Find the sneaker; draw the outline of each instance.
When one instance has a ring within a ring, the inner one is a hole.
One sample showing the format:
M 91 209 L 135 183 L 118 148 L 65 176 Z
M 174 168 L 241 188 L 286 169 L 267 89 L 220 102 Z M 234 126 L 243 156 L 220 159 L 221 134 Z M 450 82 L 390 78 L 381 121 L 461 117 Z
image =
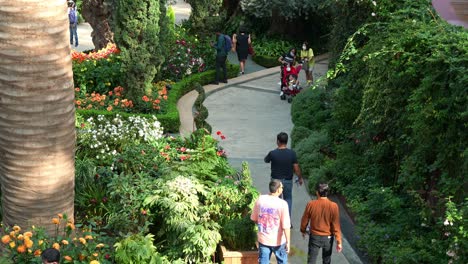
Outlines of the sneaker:
M 220 82 L 224 83 L 228 83 L 228 81 L 226 80 L 224 80 Z
M 75 46 L 76 47 L 80 44 L 76 43 Z
M 281 85 L 281 82 L 278 82 L 278 85 Z
M 280 93 L 280 96 L 283 96 L 284 94 L 284 92 L 282 90 Z

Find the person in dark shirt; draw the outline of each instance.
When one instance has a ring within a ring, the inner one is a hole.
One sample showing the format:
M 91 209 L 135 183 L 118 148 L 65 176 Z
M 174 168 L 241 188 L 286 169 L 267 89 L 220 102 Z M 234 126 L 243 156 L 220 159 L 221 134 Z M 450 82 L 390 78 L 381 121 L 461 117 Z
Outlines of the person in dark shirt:
M 298 182 L 301 186 L 303 184 L 303 180 L 300 168 L 297 160 L 296 153 L 292 150 L 287 148 L 288 134 L 284 132 L 280 132 L 277 136 L 277 148 L 269 152 L 263 160 L 267 163 L 271 163 L 271 178 L 280 180 L 283 184 L 284 187 L 282 197 L 288 204 L 289 208 L 289 214 L 291 218 L 292 206 L 292 199 L 293 177 L 294 172 L 298 177 Z
M 216 33 L 217 41 L 213 46 L 216 50 L 216 65 L 215 63 L 216 75 L 215 80 L 213 84 L 219 84 L 219 82 L 227 83 L 227 69 L 226 67 L 227 53 L 225 49 L 225 42 L 226 40 L 223 34 L 219 32 Z M 223 77 L 220 81 L 220 79 L 221 71 L 222 69 Z

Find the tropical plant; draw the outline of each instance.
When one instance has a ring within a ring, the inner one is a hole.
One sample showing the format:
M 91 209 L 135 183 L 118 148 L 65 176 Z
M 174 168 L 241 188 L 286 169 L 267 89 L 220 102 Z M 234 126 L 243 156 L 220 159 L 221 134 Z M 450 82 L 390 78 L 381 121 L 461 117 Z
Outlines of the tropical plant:
M 74 159 L 75 137 L 72 77 L 72 71 L 68 35 L 68 24 L 64 2 L 60 1 L 30 1 L 26 4 L 22 2 L 1 0 L 0 5 L 0 24 L 4 25 L 0 37 L 3 52 L 0 56 L 0 95 L 1 99 L 0 104 L 0 130 L 2 135 L 0 139 L 0 171 L 3 218 L 3 223 L 7 225 L 19 224 L 23 226 L 40 223 L 48 223 L 50 218 L 60 212 L 67 213 L 72 219 L 74 212 L 73 204 L 74 194 Z M 31 38 L 31 32 L 35 32 L 35 37 Z M 49 223 L 45 228 L 53 228 Z

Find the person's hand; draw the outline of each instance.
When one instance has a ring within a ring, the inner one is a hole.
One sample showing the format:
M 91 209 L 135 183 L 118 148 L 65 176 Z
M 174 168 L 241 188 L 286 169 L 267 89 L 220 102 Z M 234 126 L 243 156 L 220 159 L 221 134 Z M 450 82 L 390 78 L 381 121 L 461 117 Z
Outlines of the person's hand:
M 285 249 L 288 254 L 290 250 L 290 242 L 288 241 L 285 246 Z
M 342 245 L 341 244 L 337 244 L 336 248 L 337 252 L 341 252 L 342 250 Z
M 302 234 L 303 239 L 305 239 L 307 234 L 306 232 L 301 232 Z
M 303 179 L 301 176 L 298 181 L 300 183 L 298 184 L 302 186 L 303 184 Z

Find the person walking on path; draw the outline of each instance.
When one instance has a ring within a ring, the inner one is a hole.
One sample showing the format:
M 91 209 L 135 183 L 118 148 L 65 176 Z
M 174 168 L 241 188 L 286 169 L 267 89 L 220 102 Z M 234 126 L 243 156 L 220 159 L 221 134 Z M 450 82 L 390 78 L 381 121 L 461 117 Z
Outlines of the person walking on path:
M 226 43 L 226 39 L 222 33 L 218 32 L 216 34 L 217 40 L 216 44 L 213 44 L 213 46 L 216 50 L 216 64 L 215 62 L 216 73 L 215 82 L 212 84 L 219 84 L 220 80 L 221 70 L 223 71 L 223 78 L 220 82 L 227 83 L 227 70 L 226 66 L 227 54 L 225 47 Z
M 78 22 L 78 14 L 76 9 L 76 5 L 73 1 L 69 0 L 68 3 L 68 12 L 69 22 L 70 40 L 70 44 L 73 45 L 74 43 L 76 48 L 79 45 L 78 42 L 77 26 Z
M 309 46 L 308 42 L 304 42 L 302 46 L 302 49 L 300 53 L 300 56 L 302 64 L 302 69 L 304 69 L 306 76 L 307 83 L 308 85 L 312 83 L 313 81 L 313 70 L 315 63 L 314 54 L 312 48 L 310 47 Z
M 288 138 L 288 134 L 284 132 L 280 132 L 277 136 L 277 148 L 269 152 L 263 160 L 267 163 L 271 163 L 271 178 L 281 181 L 284 187 L 282 198 L 288 203 L 289 209 L 289 215 L 291 218 L 292 206 L 292 198 L 293 178 L 294 172 L 298 177 L 298 182 L 301 186 L 303 184 L 303 180 L 300 168 L 297 160 L 296 153 L 292 150 L 287 148 Z
M 245 29 L 241 28 L 239 31 L 239 35 L 234 34 L 232 39 L 234 44 L 235 50 L 237 53 L 238 58 L 240 66 L 240 75 L 244 74 L 245 70 L 245 63 L 247 59 L 249 52 L 249 46 L 251 43 L 251 38 L 250 34 L 247 34 Z
M 271 180 L 269 184 L 269 195 L 261 195 L 256 201 L 250 217 L 258 226 L 258 230 L 257 237 L 259 245 L 259 264 L 269 264 L 270 262 L 271 254 L 274 253 L 278 264 L 288 264 L 288 255 L 290 247 L 290 218 L 288 212 L 288 204 L 283 200 L 279 198 L 284 188 L 280 180 Z
M 334 240 L 337 240 L 336 250 L 341 253 L 342 247 L 339 208 L 338 210 L 338 205 L 327 198 L 329 193 L 329 186 L 325 183 L 316 183 L 316 190 L 317 200 L 312 200 L 308 202 L 302 217 L 300 231 L 305 239 L 307 232 L 307 227 L 309 226 L 308 232 L 310 236 L 309 238 L 308 251 L 308 264 L 314 264 L 316 263 L 320 248 L 322 248 L 322 259 L 324 264 L 330 264 Z

